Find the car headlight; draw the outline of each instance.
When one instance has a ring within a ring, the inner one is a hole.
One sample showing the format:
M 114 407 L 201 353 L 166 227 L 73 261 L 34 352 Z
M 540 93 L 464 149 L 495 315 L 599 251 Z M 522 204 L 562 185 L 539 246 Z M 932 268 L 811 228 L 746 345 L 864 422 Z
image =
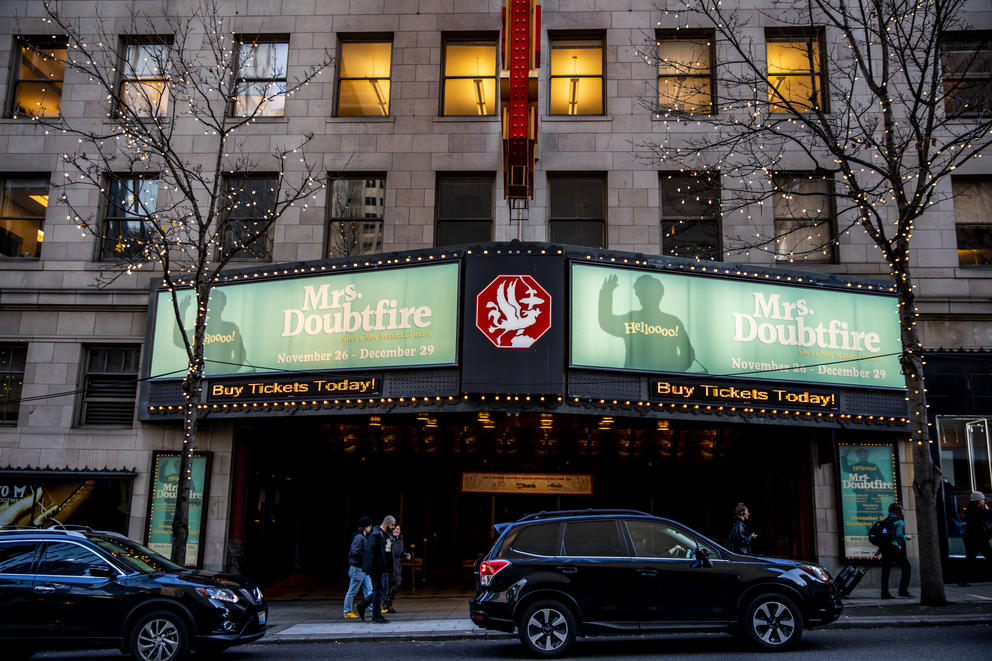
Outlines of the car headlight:
M 234 591 L 224 588 L 216 588 L 209 587 L 205 588 L 197 588 L 196 591 L 207 598 L 234 603 L 238 601 L 238 597 Z
M 801 565 L 800 569 L 813 576 L 819 580 L 825 582 L 830 582 L 830 575 L 824 568 L 814 565 Z

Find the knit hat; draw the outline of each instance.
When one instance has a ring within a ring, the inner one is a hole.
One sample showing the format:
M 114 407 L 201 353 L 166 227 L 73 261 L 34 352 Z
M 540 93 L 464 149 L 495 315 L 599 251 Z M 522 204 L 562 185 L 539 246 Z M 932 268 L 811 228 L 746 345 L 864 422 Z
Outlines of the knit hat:
M 985 500 L 985 495 L 978 491 L 971 491 L 970 502 L 975 502 Z
M 366 516 L 362 516 L 358 522 L 358 528 L 363 528 L 374 525 L 374 523 L 372 519 Z

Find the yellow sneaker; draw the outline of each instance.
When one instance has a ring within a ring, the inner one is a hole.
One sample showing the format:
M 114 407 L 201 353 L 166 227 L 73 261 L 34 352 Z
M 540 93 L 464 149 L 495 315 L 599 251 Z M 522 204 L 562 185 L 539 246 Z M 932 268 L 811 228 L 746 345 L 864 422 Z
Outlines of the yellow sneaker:
M 381 614 L 384 614 L 382 615 L 389 613 L 389 609 L 385 608 L 381 609 Z
M 344 618 L 347 619 L 360 619 L 358 615 L 352 611 L 348 611 L 348 612 L 344 614 Z

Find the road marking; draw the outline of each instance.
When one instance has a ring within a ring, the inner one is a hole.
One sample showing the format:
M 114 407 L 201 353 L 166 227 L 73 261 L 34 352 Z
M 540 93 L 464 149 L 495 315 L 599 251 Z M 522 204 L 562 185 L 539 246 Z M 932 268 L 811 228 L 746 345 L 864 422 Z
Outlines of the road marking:
M 965 595 L 967 596 L 983 600 L 992 600 L 992 597 L 974 594 L 969 594 Z

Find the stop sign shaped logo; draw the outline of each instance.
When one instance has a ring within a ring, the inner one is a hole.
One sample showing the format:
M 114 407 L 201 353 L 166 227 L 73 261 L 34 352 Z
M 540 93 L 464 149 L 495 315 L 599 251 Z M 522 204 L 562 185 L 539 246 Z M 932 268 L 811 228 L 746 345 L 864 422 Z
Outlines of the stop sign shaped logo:
M 529 348 L 551 328 L 551 296 L 531 275 L 499 275 L 477 294 L 476 317 L 476 327 L 498 348 Z

